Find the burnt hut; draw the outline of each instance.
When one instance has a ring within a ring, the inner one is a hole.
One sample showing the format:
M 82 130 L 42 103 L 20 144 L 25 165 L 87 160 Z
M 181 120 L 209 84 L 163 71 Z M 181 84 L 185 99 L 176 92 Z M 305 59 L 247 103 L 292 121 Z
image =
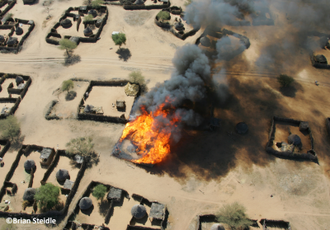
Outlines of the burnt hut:
M 27 188 L 24 193 L 23 198 L 24 202 L 25 201 L 33 202 L 34 201 L 34 197 L 36 193 L 36 189 L 34 188 Z
M 15 37 L 9 37 L 9 39 L 7 41 L 7 46 L 9 47 L 13 47 L 17 45 L 18 43 L 18 39 Z
M 47 166 L 51 163 L 53 158 L 55 154 L 55 150 L 50 148 L 43 148 L 41 152 L 40 153 L 41 165 L 46 166 Z
M 116 107 L 118 111 L 120 111 L 125 112 L 126 108 L 125 101 L 116 101 Z
M 68 170 L 64 169 L 59 169 L 56 174 L 56 178 L 59 183 L 62 183 L 66 181 L 64 180 L 70 179 L 70 176 Z
M 288 138 L 288 143 L 298 147 L 301 147 L 302 145 L 301 138 L 296 134 L 290 134 Z
M 82 210 L 87 210 L 92 207 L 93 204 L 91 199 L 88 197 L 84 197 L 80 200 L 79 204 L 79 208 Z
M 147 212 L 146 213 L 146 209 L 143 205 L 139 204 L 137 204 L 133 206 L 131 210 L 131 213 L 133 217 L 137 219 L 141 219 L 146 216 Z
M 112 187 L 111 187 L 107 196 L 108 201 L 109 200 L 113 200 L 117 202 L 120 202 L 121 199 L 123 194 L 123 190 L 118 188 Z
M 328 63 L 326 57 L 323 55 L 315 55 L 314 54 L 313 59 L 315 63 L 323 64 L 327 65 Z
M 165 216 L 165 209 L 166 211 L 165 205 L 159 203 L 153 202 L 151 206 L 149 217 L 149 218 L 151 221 L 151 223 L 154 219 L 159 220 L 164 220 Z
M 205 36 L 203 36 L 200 40 L 201 45 L 205 46 L 206 47 L 210 47 L 211 46 L 211 42 L 209 38 Z

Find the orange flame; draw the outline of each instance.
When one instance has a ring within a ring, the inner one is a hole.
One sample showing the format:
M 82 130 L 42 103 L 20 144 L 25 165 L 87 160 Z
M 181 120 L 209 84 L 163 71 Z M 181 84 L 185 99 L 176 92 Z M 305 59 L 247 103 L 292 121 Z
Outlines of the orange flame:
M 171 131 L 173 127 L 177 127 L 177 124 L 180 120 L 180 118 L 174 115 L 170 116 L 171 118 L 169 122 L 166 126 L 162 122 L 158 121 L 165 118 L 169 119 L 169 109 L 165 110 L 165 103 L 163 103 L 158 108 L 155 112 L 147 112 L 144 106 L 141 107 L 142 115 L 138 116 L 134 121 L 127 123 L 122 136 L 119 141 L 120 143 L 125 139 L 129 139 L 136 147 L 137 145 L 136 154 L 143 156 L 136 160 L 132 161 L 136 163 L 153 164 L 162 162 L 166 156 L 170 153 L 170 147 Z M 169 126 L 171 128 L 165 128 Z M 169 102 L 167 99 L 166 103 Z

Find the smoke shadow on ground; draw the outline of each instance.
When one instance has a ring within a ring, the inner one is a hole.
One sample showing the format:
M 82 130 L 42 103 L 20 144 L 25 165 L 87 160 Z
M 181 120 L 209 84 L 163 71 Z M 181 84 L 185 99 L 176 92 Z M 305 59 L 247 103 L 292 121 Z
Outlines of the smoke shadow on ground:
M 121 48 L 119 49 L 115 52 L 119 55 L 119 59 L 125 61 L 127 61 L 132 56 L 130 50 L 126 48 Z
M 228 79 L 230 95 L 224 103 L 214 97 L 214 116 L 221 119 L 221 127 L 215 132 L 210 132 L 198 130 L 184 130 L 180 141 L 171 147 L 171 155 L 168 160 L 150 169 L 145 169 L 151 173 L 160 175 L 167 174 L 183 182 L 190 177 L 192 171 L 198 179 L 206 180 L 219 179 L 227 175 L 230 170 L 235 168 L 239 164 L 245 168 L 250 167 L 254 165 L 265 166 L 274 161 L 275 157 L 266 153 L 265 148 L 271 122 L 271 117 L 275 115 L 282 116 L 285 112 L 279 100 L 280 96 L 276 95 L 276 93 L 265 85 L 274 83 L 275 79 L 249 80 L 241 80 L 235 76 Z M 249 132 L 245 135 L 240 135 L 235 132 L 235 125 L 242 121 L 246 122 L 249 127 Z

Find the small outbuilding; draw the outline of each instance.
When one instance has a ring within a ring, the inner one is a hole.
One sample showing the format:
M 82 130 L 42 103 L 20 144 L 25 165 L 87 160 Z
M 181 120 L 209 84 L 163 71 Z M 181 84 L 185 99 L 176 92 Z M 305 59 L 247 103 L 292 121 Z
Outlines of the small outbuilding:
M 46 166 L 47 166 L 51 163 L 53 158 L 55 154 L 55 150 L 50 148 L 43 148 L 41 152 L 40 153 L 41 165 Z
M 34 188 L 27 188 L 24 193 L 23 198 L 24 202 L 25 201 L 33 202 L 34 201 L 34 197 L 36 193 L 36 189 Z
M 116 103 L 116 107 L 118 111 L 120 111 L 125 112 L 126 108 L 125 101 L 118 101 L 117 99 Z
M 26 172 L 30 172 L 31 170 L 36 168 L 36 165 L 34 161 L 35 160 L 29 159 L 25 161 L 24 166 Z
M 73 186 L 74 182 L 69 180 L 70 179 L 66 179 L 63 185 L 63 188 L 69 190 L 71 190 Z
M 24 83 L 24 79 L 20 76 L 17 76 L 15 80 L 16 84 L 16 86 L 21 85 L 19 84 Z
M 108 200 L 113 200 L 117 202 L 120 202 L 121 199 L 123 194 L 123 190 L 118 188 L 112 187 L 111 186 L 108 194 L 107 197 Z
M 80 200 L 79 204 L 79 208 L 82 210 L 87 210 L 92 207 L 93 204 L 91 199 L 88 197 L 84 197 Z
M 62 183 L 66 181 L 64 180 L 70 179 L 70 176 L 68 170 L 64 169 L 59 169 L 56 174 L 56 178 L 58 182 Z
M 15 37 L 9 37 L 9 39 L 7 41 L 7 46 L 9 47 L 13 47 L 17 45 L 18 43 L 18 39 Z
M 131 213 L 133 217 L 137 219 L 141 219 L 146 216 L 147 212 L 146 213 L 146 209 L 143 205 L 139 204 L 137 204 L 133 206 L 131 210 Z
M 315 63 L 323 64 L 327 65 L 328 63 L 326 57 L 323 55 L 315 55 L 314 54 L 313 59 Z

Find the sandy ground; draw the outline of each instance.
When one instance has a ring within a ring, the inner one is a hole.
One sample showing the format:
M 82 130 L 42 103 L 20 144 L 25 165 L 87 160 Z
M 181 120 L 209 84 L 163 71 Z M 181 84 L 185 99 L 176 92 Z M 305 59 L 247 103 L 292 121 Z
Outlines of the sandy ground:
M 48 121 L 44 119 L 44 111 L 47 105 L 53 98 L 52 92 L 58 88 L 63 81 L 75 76 L 91 80 L 109 80 L 113 78 L 127 78 L 129 73 L 134 70 L 141 70 L 151 88 L 157 83 L 169 79 L 172 68 L 171 60 L 177 47 L 194 42 L 201 32 L 192 37 L 182 41 L 155 25 L 154 18 L 159 10 L 143 11 L 126 11 L 119 7 L 109 6 L 109 19 L 101 35 L 101 39 L 95 44 L 81 43 L 73 53 L 81 57 L 80 63 L 67 67 L 63 66 L 63 51 L 45 42 L 45 36 L 64 11 L 70 6 L 80 6 L 83 1 L 55 1 L 50 7 L 50 14 L 54 16 L 46 24 L 42 25 L 47 16 L 41 0 L 37 5 L 25 6 L 20 0 L 13 8 L 14 17 L 35 20 L 36 26 L 19 54 L 0 54 L 1 72 L 19 73 L 31 76 L 33 82 L 15 114 L 20 122 L 25 144 L 35 144 L 63 149 L 68 141 L 73 138 L 91 135 L 94 139 L 96 151 L 100 154 L 100 163 L 92 168 L 87 170 L 69 210 L 73 210 L 76 203 L 91 180 L 100 181 L 127 190 L 129 194 L 135 193 L 140 194 L 151 200 L 156 200 L 167 205 L 170 214 L 168 228 L 173 230 L 194 229 L 194 218 L 200 213 L 214 213 L 224 204 L 238 201 L 246 207 L 248 216 L 253 219 L 264 218 L 289 220 L 293 229 L 328 229 L 330 225 L 330 166 L 330 146 L 325 127 L 325 118 L 329 116 L 330 108 L 327 106 L 329 95 L 329 71 L 312 68 L 307 51 L 301 49 L 294 53 L 288 53 L 283 46 L 274 46 L 273 38 L 284 38 L 286 31 L 285 15 L 274 14 L 276 21 L 275 26 L 241 27 L 225 27 L 250 38 L 251 47 L 227 63 L 217 63 L 218 66 L 225 66 L 230 94 L 227 101 L 215 109 L 215 116 L 222 119 L 221 128 L 216 132 L 186 132 L 178 145 L 173 147 L 170 160 L 150 169 L 146 170 L 110 156 L 111 150 L 121 135 L 124 126 L 120 124 L 105 123 L 67 119 L 59 121 Z M 265 145 L 267 141 L 271 117 L 275 115 L 309 121 L 315 140 L 315 149 L 320 161 L 319 165 L 309 162 L 299 162 L 277 159 L 265 153 Z M 127 42 L 123 48 L 128 48 L 132 56 L 126 61 L 122 61 L 116 52 L 117 48 L 111 39 L 111 31 L 121 31 L 127 34 Z M 126 199 L 122 208 L 116 207 L 110 225 L 112 229 L 122 229 L 130 218 L 130 207 L 126 206 Z M 284 51 L 265 67 L 261 69 L 259 56 L 270 46 Z M 295 77 L 297 83 L 288 91 L 282 90 L 274 77 L 284 72 Z M 245 137 L 233 134 L 236 123 L 244 120 L 249 126 L 249 132 Z M 172 5 L 183 6 L 184 0 L 173 0 Z M 137 22 L 130 22 L 127 18 L 133 16 L 141 19 Z M 25 226 L 20 229 L 35 229 L 35 225 Z M 6 153 L 4 160 L 10 160 L 12 153 Z M 56 229 L 64 228 L 64 219 Z M 313 84 L 316 79 L 321 83 L 318 87 Z M 101 216 L 96 213 L 95 220 L 102 220 Z M 24 175 L 18 174 L 20 183 Z M 38 225 L 39 230 L 47 227 Z M 5 167 L 9 167 L 9 163 L 5 162 Z M 1 218 L 0 225 L 5 222 Z

